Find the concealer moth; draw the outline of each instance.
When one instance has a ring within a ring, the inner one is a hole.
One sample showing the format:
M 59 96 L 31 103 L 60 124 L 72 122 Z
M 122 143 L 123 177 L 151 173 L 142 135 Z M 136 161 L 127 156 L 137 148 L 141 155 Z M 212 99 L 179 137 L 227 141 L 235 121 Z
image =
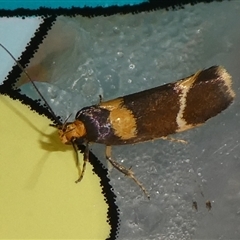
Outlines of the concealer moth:
M 74 121 L 62 123 L 53 111 L 36 86 L 32 79 L 24 69 L 4 46 L 0 44 L 11 56 L 26 75 L 55 119 L 55 123 L 51 125 L 57 128 L 60 139 L 64 144 L 72 144 L 75 150 L 77 145 L 82 144 L 86 146 L 84 154 L 84 160 L 81 174 L 76 182 L 80 182 L 83 178 L 89 153 L 89 143 L 98 143 L 106 145 L 106 158 L 113 166 L 121 172 L 135 181 L 149 199 L 149 195 L 143 184 L 138 181 L 132 170 L 123 166 L 114 160 L 111 155 L 111 146 L 116 145 L 134 144 L 136 143 L 158 139 L 172 139 L 169 135 L 184 131 L 201 125 L 227 108 L 233 101 L 235 94 L 232 88 L 232 78 L 223 66 L 213 66 L 207 69 L 197 72 L 190 76 L 171 83 L 111 100 L 105 101 L 100 100 L 98 104 L 86 107 L 77 112 Z

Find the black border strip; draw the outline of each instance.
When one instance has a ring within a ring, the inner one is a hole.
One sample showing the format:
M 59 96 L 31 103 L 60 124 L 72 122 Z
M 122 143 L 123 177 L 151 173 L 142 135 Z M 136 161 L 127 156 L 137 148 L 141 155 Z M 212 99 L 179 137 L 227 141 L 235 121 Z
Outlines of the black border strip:
M 198 3 L 202 3 L 221 2 L 225 0 L 149 0 L 146 2 L 134 5 L 116 6 L 112 6 L 104 8 L 105 7 L 86 7 L 82 8 L 78 7 L 66 8 L 61 8 L 51 9 L 53 8 L 40 7 L 39 9 L 31 10 L 32 9 L 19 8 L 14 10 L 10 10 L 0 9 L 0 16 L 14 17 L 18 16 L 22 17 L 31 16 L 46 16 L 53 15 L 57 16 L 62 15 L 66 15 L 70 16 L 81 15 L 87 17 L 102 16 L 108 16 L 116 14 L 127 14 L 132 13 L 134 14 L 147 11 L 153 11 L 158 9 L 175 10 L 182 8 L 184 8 L 184 5 L 189 4 L 194 5 Z

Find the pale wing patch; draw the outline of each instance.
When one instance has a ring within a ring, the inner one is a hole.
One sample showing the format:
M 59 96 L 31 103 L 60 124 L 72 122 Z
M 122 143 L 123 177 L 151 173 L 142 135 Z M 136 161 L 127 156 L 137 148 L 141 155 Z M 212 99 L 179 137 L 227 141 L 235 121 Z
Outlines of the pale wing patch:
M 178 130 L 177 128 L 176 132 L 179 132 L 187 130 L 192 128 L 196 125 L 188 124 L 187 123 L 183 116 L 186 106 L 186 99 L 187 95 L 193 84 L 198 76 L 200 72 L 201 71 L 199 71 L 191 77 L 185 79 L 177 83 L 174 89 L 179 92 L 180 92 L 180 108 L 176 118 L 176 121 L 178 125 Z
M 131 111 L 123 107 L 122 108 L 116 109 L 110 112 L 110 120 L 112 127 L 114 130 L 116 135 L 122 139 L 130 139 L 137 136 L 137 127 L 136 120 L 134 117 L 134 116 Z
M 134 116 L 130 110 L 124 107 L 123 102 L 123 98 L 118 98 L 116 99 L 100 103 L 100 107 L 103 109 L 106 109 L 110 111 L 109 120 L 110 122 L 115 134 L 122 139 L 125 140 L 132 139 L 130 138 L 136 137 L 137 133 L 137 125 L 136 120 Z
M 235 93 L 232 89 L 232 79 L 231 77 L 224 67 L 220 66 L 219 65 L 217 72 L 220 77 L 221 77 L 224 82 L 226 87 L 228 88 L 228 92 L 233 99 L 235 97 Z

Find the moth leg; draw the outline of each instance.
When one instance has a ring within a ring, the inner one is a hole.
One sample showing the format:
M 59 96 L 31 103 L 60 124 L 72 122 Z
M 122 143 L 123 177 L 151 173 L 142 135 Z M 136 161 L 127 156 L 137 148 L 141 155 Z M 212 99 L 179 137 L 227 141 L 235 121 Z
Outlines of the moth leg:
M 186 141 L 181 139 L 177 139 L 167 136 L 163 137 L 161 137 L 161 139 L 166 140 L 173 142 L 176 142 L 185 144 L 189 143 Z
M 75 162 L 78 169 L 79 166 L 79 159 L 78 150 L 76 145 L 73 140 L 72 142 L 71 140 L 71 143 L 73 147 L 75 155 Z
M 75 182 L 76 183 L 80 182 L 83 178 L 86 168 L 86 165 L 89 160 L 89 147 L 87 142 L 86 145 L 83 157 L 83 165 L 81 173 L 79 177 Z
M 101 104 L 103 100 L 103 99 L 102 95 L 99 95 L 99 104 Z
M 131 169 L 131 167 L 128 169 L 114 160 L 111 156 L 111 146 L 106 146 L 106 157 L 108 161 L 112 164 L 112 166 L 130 178 L 139 186 L 147 197 L 149 200 L 150 198 L 150 196 L 145 188 L 141 182 L 135 177 L 134 173 Z

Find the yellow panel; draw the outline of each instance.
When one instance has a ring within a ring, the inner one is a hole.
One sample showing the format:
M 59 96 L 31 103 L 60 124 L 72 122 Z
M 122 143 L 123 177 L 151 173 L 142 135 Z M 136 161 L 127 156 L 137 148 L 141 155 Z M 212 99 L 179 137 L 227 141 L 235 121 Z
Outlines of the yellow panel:
M 44 239 L 50 238 L 61 239 L 106 239 L 109 235 L 110 231 L 110 227 L 107 221 L 107 214 L 108 206 L 104 200 L 100 183 L 100 179 L 97 175 L 93 173 L 91 164 L 87 164 L 87 169 L 83 179 L 78 185 L 73 182 L 78 178 L 78 172 L 75 165 L 74 158 L 74 153 L 71 146 L 66 146 L 61 143 L 55 129 L 49 126 L 50 121 L 45 117 L 37 114 L 21 103 L 17 100 L 13 100 L 6 96 L 0 95 L 0 144 L 1 148 L 0 153 L 0 238 L 27 239 L 25 238 Z

